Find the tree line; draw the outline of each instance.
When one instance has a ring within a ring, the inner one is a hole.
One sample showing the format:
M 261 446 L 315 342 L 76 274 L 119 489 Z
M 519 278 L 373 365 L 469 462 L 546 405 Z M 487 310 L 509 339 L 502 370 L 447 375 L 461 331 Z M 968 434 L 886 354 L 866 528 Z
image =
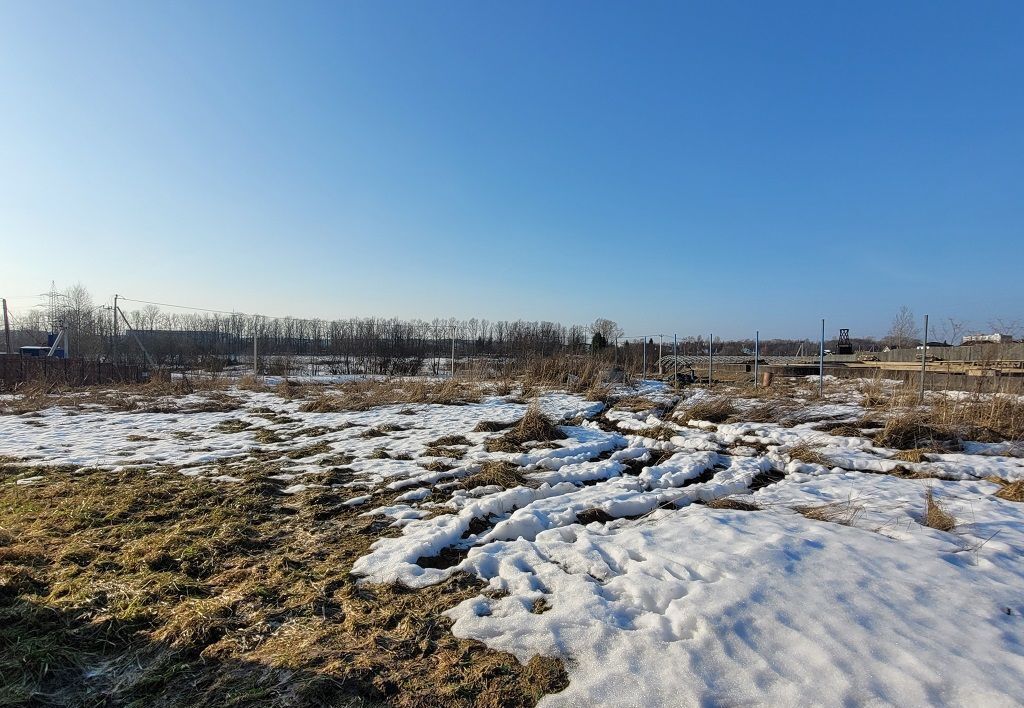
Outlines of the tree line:
M 68 356 L 145 364 L 148 358 L 161 367 L 218 369 L 235 364 L 253 363 L 253 355 L 264 369 L 292 370 L 297 359 L 314 373 L 409 375 L 446 372 L 453 354 L 457 361 L 485 360 L 505 369 L 538 358 L 566 355 L 600 356 L 625 368 L 639 370 L 645 357 L 652 369 L 658 356 L 672 353 L 673 342 L 668 338 L 623 339 L 623 329 L 612 320 L 600 318 L 588 325 L 567 325 L 546 321 L 460 319 L 408 320 L 372 317 L 328 320 L 316 318 L 274 318 L 231 313 L 165 310 L 150 304 L 119 314 L 115 332 L 113 307 L 95 304 L 87 289 L 79 284 L 51 295 L 48 307 L 34 309 L 15 321 L 12 346 L 47 345 L 47 333 L 65 330 Z M 913 314 L 905 307 L 899 311 L 886 338 L 852 338 L 858 351 L 877 351 L 886 346 L 914 346 L 919 335 Z M 767 339 L 759 342 L 762 356 L 816 355 L 819 342 L 808 339 Z M 750 355 L 754 351 L 754 339 L 714 340 L 715 355 Z M 709 344 L 703 335 L 680 337 L 675 348 L 682 355 L 705 355 Z M 962 327 L 951 319 L 935 333 L 960 335 Z M 835 351 L 836 339 L 827 340 L 826 347 Z

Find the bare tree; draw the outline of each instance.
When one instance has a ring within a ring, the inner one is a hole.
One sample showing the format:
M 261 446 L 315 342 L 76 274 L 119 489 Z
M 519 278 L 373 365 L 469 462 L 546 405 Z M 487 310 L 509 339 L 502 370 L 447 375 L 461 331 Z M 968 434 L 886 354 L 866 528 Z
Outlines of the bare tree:
M 605 318 L 598 318 L 592 324 L 590 328 L 592 334 L 599 334 L 604 338 L 606 342 L 612 342 L 618 337 L 623 336 L 623 329 L 615 322 Z
M 915 342 L 920 336 L 914 315 L 908 306 L 903 305 L 893 320 L 886 339 L 890 345 L 896 348 L 902 348 L 907 345 Z
M 958 345 L 966 328 L 965 322 L 953 317 L 947 317 L 945 320 L 940 322 L 937 328 L 938 335 L 946 342 L 952 345 Z
M 998 317 L 990 319 L 988 323 L 994 333 L 1005 334 L 1009 335 L 1015 339 L 1020 339 L 1024 329 L 1020 320 L 1012 320 Z

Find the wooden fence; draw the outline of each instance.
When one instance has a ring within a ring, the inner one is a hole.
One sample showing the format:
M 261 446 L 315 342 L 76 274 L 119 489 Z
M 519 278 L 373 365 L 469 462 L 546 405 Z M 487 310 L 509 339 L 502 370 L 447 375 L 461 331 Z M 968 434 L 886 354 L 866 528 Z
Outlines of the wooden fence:
M 78 358 L 64 359 L 24 356 L 17 354 L 0 354 L 0 390 L 12 391 L 19 384 L 32 381 L 45 381 L 68 386 L 83 386 L 114 383 L 138 383 L 148 380 L 149 372 L 141 366 L 133 364 L 115 364 Z

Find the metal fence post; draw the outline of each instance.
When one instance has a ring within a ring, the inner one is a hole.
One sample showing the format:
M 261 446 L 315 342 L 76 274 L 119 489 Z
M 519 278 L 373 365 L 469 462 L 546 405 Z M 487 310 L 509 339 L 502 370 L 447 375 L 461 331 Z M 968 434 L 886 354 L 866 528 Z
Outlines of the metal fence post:
M 674 385 L 678 385 L 678 355 L 677 351 L 678 343 L 677 335 L 673 333 L 673 354 L 674 376 Z
M 823 397 L 823 381 L 824 359 L 825 327 L 825 319 L 822 319 L 821 335 L 819 353 L 819 398 Z
M 754 355 L 755 357 L 753 373 L 754 371 L 754 388 L 758 387 L 759 359 L 759 331 L 755 331 L 755 346 Z
M 709 336 L 709 351 L 708 374 L 708 385 L 709 389 L 713 387 L 713 332 Z
M 642 341 L 643 350 L 642 359 L 642 375 L 641 380 L 646 380 L 647 352 L 647 339 L 645 335 Z
M 922 362 L 919 401 L 920 403 L 924 403 L 925 383 L 928 342 L 928 331 L 929 317 L 925 313 L 924 318 L 923 349 L 922 350 Z

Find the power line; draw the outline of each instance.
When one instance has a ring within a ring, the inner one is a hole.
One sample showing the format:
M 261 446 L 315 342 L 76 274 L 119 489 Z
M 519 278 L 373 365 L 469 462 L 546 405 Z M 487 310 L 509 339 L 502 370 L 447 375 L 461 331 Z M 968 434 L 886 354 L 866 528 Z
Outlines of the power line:
M 174 304 L 134 299 L 118 295 L 118 299 L 127 302 L 131 302 L 165 307 L 169 307 L 198 312 L 205 312 L 230 315 L 242 315 L 251 316 L 246 313 L 238 311 L 226 311 L 214 309 L 186 306 Z M 283 318 L 273 318 L 276 319 L 285 319 Z

